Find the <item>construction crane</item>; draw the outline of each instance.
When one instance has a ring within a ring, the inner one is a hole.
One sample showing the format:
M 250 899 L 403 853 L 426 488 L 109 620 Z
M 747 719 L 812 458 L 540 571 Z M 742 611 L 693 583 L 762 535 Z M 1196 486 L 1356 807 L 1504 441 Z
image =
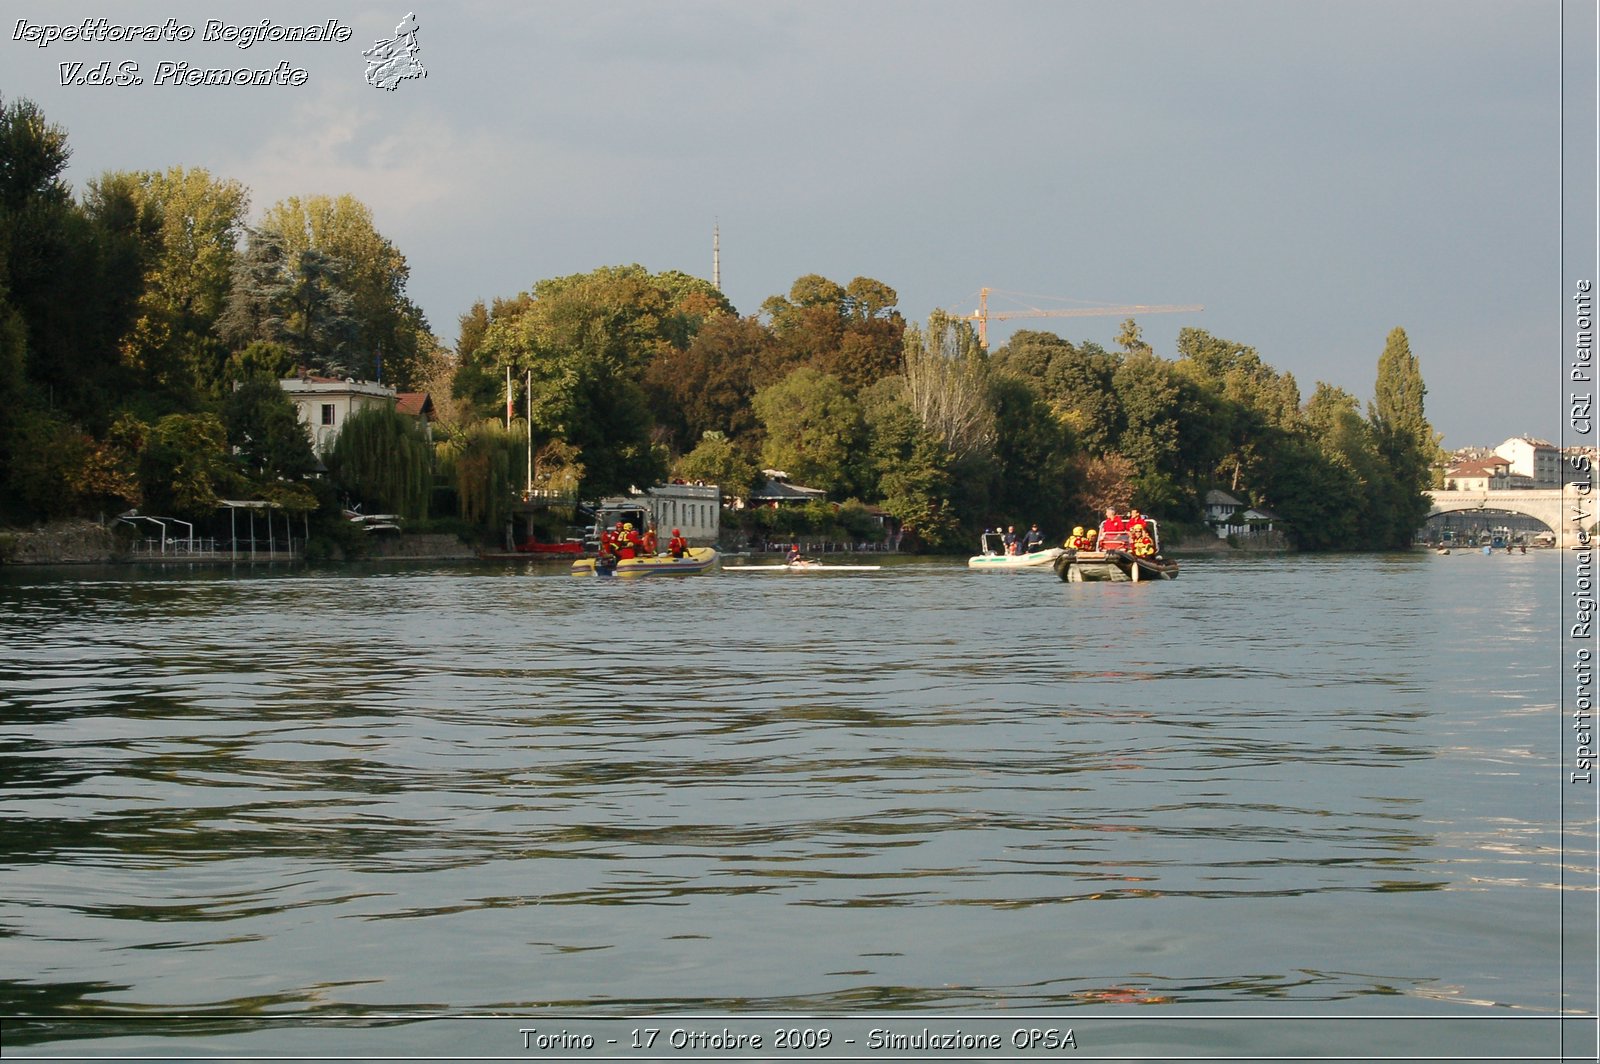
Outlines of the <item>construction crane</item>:
M 987 350 L 987 324 L 990 319 L 1001 320 L 1024 318 L 1110 316 L 1132 316 L 1163 313 L 1194 312 L 1204 311 L 1203 305 L 1154 305 L 1098 306 L 1051 309 L 1030 308 L 1018 310 L 989 311 L 988 306 L 989 288 L 981 288 L 978 310 L 969 315 L 957 315 L 960 320 L 976 321 L 978 325 L 978 336 L 980 344 Z

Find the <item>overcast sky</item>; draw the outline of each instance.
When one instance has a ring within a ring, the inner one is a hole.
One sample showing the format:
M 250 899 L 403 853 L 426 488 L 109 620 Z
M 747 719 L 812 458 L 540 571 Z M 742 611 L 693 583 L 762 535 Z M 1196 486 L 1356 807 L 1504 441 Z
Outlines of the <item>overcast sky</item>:
M 1405 327 L 1429 388 L 1427 413 L 1450 447 L 1561 433 L 1568 288 L 1562 272 L 1563 18 L 1559 0 L 1049 0 L 601 0 L 488 3 L 70 3 L 0 0 L 0 94 L 32 98 L 70 137 L 74 188 L 106 170 L 202 167 L 250 187 L 253 219 L 283 196 L 352 193 L 411 263 L 410 294 L 448 344 L 471 303 L 520 292 L 539 279 L 628 262 L 710 276 L 713 224 L 721 225 L 723 289 L 743 314 L 809 272 L 845 283 L 859 274 L 889 283 L 912 321 L 938 307 L 971 312 L 984 285 L 997 290 L 990 307 L 1203 303 L 1204 312 L 1144 317 L 1145 337 L 1166 357 L 1185 325 L 1250 345 L 1309 392 L 1322 379 L 1370 399 L 1377 358 L 1392 327 Z M 101 15 L 116 23 L 175 22 L 196 29 L 194 41 L 150 44 L 17 41 L 17 23 L 76 23 Z M 303 86 L 180 87 L 153 84 L 158 62 L 271 68 L 283 60 L 308 71 Z M 412 11 L 426 77 L 384 92 L 365 83 L 363 52 Z M 332 16 L 353 32 L 348 43 L 204 43 L 205 22 L 315 24 Z M 1592 4 L 1568 5 L 1566 100 L 1593 70 Z M 1113 315 L 992 325 L 996 343 L 1020 326 L 1111 346 L 1121 320 Z M 145 85 L 61 86 L 60 63 L 137 62 Z M 1567 211 L 1568 242 L 1594 239 Z

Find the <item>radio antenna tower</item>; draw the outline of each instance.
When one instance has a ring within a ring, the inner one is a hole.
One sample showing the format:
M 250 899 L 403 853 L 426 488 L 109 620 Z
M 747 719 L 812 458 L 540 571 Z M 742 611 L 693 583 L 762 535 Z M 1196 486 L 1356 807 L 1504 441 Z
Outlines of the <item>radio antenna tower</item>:
M 714 221 L 713 252 L 713 285 L 716 290 L 721 291 L 720 274 L 720 237 L 719 224 Z

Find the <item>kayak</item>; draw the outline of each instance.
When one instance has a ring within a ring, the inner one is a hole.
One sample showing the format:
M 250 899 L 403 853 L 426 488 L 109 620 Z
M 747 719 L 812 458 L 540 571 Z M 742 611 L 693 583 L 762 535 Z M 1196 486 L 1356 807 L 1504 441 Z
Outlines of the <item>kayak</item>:
M 876 565 L 839 565 L 817 562 L 803 562 L 767 565 L 746 565 L 730 567 L 725 571 L 805 572 L 877 571 L 883 567 Z

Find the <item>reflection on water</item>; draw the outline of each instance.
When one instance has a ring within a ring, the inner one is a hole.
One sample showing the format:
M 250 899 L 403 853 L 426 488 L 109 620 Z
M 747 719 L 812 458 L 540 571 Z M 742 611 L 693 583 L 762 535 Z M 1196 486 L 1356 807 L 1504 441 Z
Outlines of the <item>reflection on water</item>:
M 0 983 L 0 1014 L 377 1013 L 429 1008 L 966 1009 L 1289 1001 L 1416 1009 L 1438 999 L 1556 1008 L 1556 766 L 1536 731 L 1556 701 L 1558 663 L 1544 618 L 1557 602 L 1554 558 L 1418 557 L 1193 561 L 1172 585 L 1066 585 L 1043 573 L 978 573 L 936 562 L 796 580 L 736 573 L 654 584 L 598 584 L 511 568 L 168 574 L 8 573 L 0 587 L 0 925 L 10 977 Z M 42 1021 L 21 1031 L 21 1042 L 56 1039 L 64 1029 Z

